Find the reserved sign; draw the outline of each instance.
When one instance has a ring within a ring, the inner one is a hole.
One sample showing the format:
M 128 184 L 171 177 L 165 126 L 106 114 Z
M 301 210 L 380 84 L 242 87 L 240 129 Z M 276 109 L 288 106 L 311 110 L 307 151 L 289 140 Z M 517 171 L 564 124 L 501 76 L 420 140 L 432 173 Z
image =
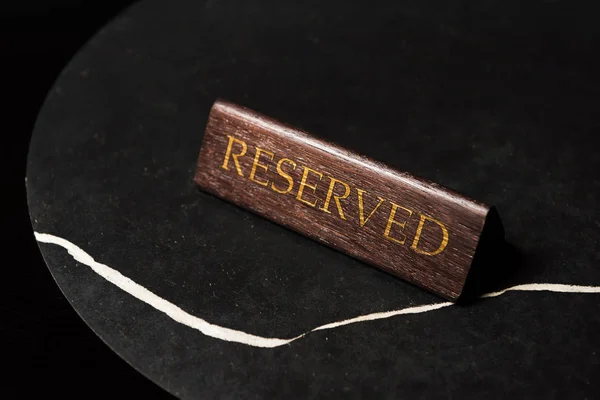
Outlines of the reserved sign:
M 225 101 L 216 101 L 211 110 L 198 160 L 195 182 L 204 190 L 293 230 L 339 250 L 448 299 L 456 300 L 462 291 L 488 213 L 489 207 L 427 181 L 394 170 L 389 167 L 245 108 Z

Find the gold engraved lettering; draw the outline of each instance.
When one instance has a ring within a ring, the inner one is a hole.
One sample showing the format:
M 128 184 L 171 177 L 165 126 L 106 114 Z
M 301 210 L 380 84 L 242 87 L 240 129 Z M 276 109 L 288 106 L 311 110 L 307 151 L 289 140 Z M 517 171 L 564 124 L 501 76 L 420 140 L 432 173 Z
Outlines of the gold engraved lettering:
M 411 246 L 411 249 L 420 254 L 431 256 L 436 255 L 442 252 L 446 247 L 448 243 L 449 237 L 447 228 L 439 221 L 435 219 L 425 215 L 421 215 L 418 227 L 416 233 L 415 237 Z M 433 222 L 441 228 L 442 232 L 442 241 L 437 250 L 430 252 L 425 251 L 418 248 L 418 244 L 421 237 L 422 231 L 426 220 Z
M 285 194 L 290 192 L 293 187 L 293 180 L 290 175 L 283 171 L 282 166 L 283 162 L 287 162 L 293 166 L 292 170 L 295 170 L 297 166 L 295 162 L 287 158 L 283 158 L 278 161 L 277 166 L 277 173 L 288 181 L 288 185 L 287 189 L 283 190 L 275 187 L 274 181 L 271 185 L 271 189 L 281 194 Z
M 327 213 L 332 213 L 328 210 L 331 200 L 332 196 L 334 198 L 338 211 L 340 218 L 346 220 L 342 209 L 340 200 L 348 197 L 350 193 L 350 189 L 349 185 L 343 182 L 332 177 L 329 177 L 330 181 L 331 181 L 329 187 L 324 204 L 320 209 L 321 210 Z M 344 195 L 339 196 L 333 194 L 334 186 L 335 188 L 336 183 L 340 183 L 345 187 L 345 191 Z
M 369 219 L 375 212 L 384 201 L 384 199 L 378 196 L 377 197 L 379 201 L 378 203 L 371 212 L 365 219 L 364 215 L 364 211 L 363 194 L 366 193 L 363 189 L 356 188 L 358 196 L 359 216 L 360 222 L 360 226 L 362 227 L 366 224 Z
M 407 221 L 411 216 L 413 211 L 404 207 L 398 205 L 390 201 L 391 205 L 392 204 L 387 224 L 384 234 L 388 239 L 400 244 L 404 245 L 406 239 L 406 235 L 402 234 L 402 239 L 393 238 L 390 234 L 393 223 L 398 225 L 404 230 Z M 408 212 L 408 217 L 401 223 L 395 220 L 394 219 L 398 208 L 402 209 Z
M 235 138 L 228 134 L 229 141 L 224 160 L 222 165 L 222 169 L 229 170 L 228 165 L 230 157 L 232 157 L 238 174 L 243 177 L 243 175 L 239 164 L 238 157 L 241 157 L 245 155 L 247 150 L 247 146 L 245 142 L 239 139 Z M 243 149 L 237 154 L 233 154 L 232 151 L 233 143 L 235 142 L 240 143 Z
M 256 152 L 249 177 L 249 179 L 263 186 L 268 186 L 269 182 L 268 181 L 261 181 L 255 178 L 256 170 L 257 166 L 261 168 L 265 171 L 267 171 L 268 167 L 267 165 L 259 164 L 260 158 L 261 153 L 267 154 L 270 158 L 270 160 L 273 160 L 274 156 L 272 152 L 256 147 Z
M 299 186 L 297 195 L 296 199 L 310 206 L 315 207 L 319 199 L 317 199 L 312 203 L 302 198 L 302 195 L 305 187 L 312 189 L 314 194 L 316 188 L 316 184 L 313 186 L 306 183 L 307 178 L 309 173 L 311 172 L 319 176 L 319 180 L 323 179 L 322 178 L 322 173 L 311 169 L 303 165 L 304 171 Z

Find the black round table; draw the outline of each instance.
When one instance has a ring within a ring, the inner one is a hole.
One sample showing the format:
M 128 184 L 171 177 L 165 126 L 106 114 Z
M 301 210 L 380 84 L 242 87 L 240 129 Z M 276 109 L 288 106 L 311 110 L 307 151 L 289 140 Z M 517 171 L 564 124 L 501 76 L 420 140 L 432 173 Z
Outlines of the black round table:
M 27 189 L 31 220 L 42 254 L 59 287 L 81 317 L 107 345 L 148 378 L 179 398 L 595 398 L 599 392 L 600 269 L 598 208 L 600 159 L 593 140 L 600 126 L 598 23 L 564 3 L 480 2 L 351 2 L 338 0 L 325 2 L 143 1 L 126 10 L 95 35 L 61 72 L 41 109 L 32 137 L 27 170 Z M 522 288 L 464 305 L 450 305 L 433 295 L 201 191 L 193 183 L 195 164 L 210 106 L 218 96 L 244 105 L 411 173 L 439 183 L 498 208 L 506 230 L 506 240 L 524 255 L 518 265 L 505 265 L 512 277 L 499 288 Z

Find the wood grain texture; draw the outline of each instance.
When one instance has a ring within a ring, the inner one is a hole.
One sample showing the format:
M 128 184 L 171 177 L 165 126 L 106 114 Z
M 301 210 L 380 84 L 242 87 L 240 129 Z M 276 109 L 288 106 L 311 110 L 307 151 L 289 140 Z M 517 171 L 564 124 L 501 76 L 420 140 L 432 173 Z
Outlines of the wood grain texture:
M 199 156 L 194 181 L 204 190 L 293 230 L 350 255 L 443 297 L 455 301 L 461 294 L 490 208 L 436 184 L 393 169 L 383 164 L 312 136 L 304 132 L 248 109 L 219 99 L 211 110 Z

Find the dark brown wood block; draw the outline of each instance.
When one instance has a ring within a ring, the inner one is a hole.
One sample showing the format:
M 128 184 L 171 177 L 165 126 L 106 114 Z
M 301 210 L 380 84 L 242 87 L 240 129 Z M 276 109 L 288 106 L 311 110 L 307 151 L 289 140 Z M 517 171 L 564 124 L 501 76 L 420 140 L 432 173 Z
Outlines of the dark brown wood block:
M 322 140 L 246 108 L 219 99 L 212 107 L 198 159 L 195 182 L 204 190 L 280 224 L 453 301 L 461 294 L 490 208 L 436 184 L 393 169 L 383 164 Z

